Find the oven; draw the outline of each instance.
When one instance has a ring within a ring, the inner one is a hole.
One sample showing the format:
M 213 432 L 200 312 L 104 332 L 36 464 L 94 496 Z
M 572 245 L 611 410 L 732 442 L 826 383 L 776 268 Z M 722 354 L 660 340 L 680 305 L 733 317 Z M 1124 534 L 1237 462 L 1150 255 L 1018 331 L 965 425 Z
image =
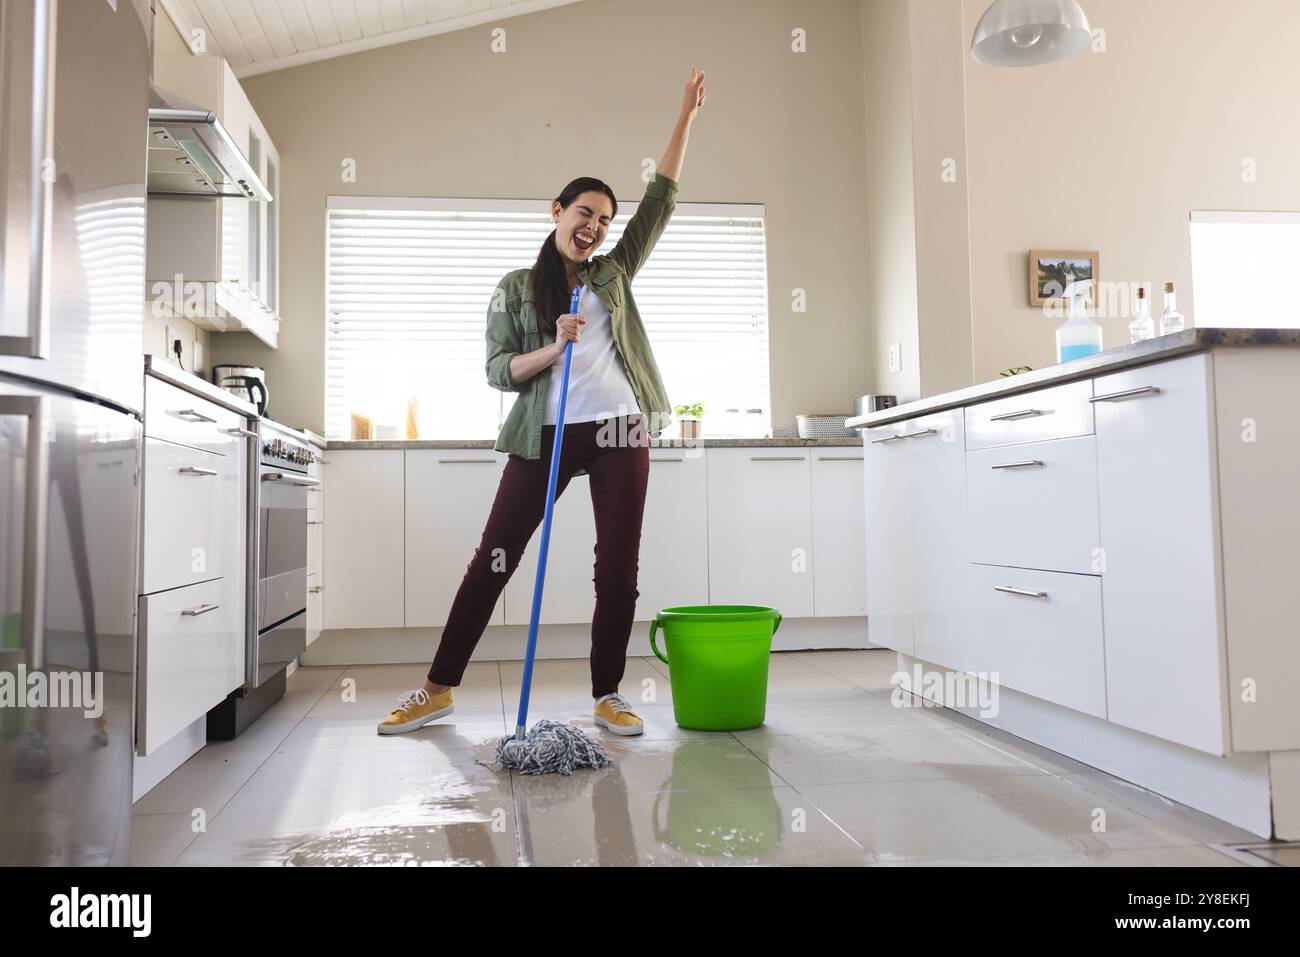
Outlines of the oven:
M 306 472 L 316 459 L 306 436 L 261 417 L 249 441 L 254 443 L 247 476 L 248 510 L 246 517 L 247 553 L 244 685 L 207 713 L 207 740 L 232 740 L 282 697 L 286 691 L 287 666 L 305 652 L 307 643 L 306 611 L 307 515 L 310 498 L 319 493 L 320 483 Z
M 307 474 L 307 466 L 315 459 L 305 437 L 263 419 L 261 423 L 261 451 L 256 494 L 257 525 L 254 574 L 249 577 L 256 581 L 253 619 L 248 630 L 251 640 L 246 659 L 246 688 L 258 688 L 306 650 L 307 513 L 313 495 L 319 494 L 320 482 Z

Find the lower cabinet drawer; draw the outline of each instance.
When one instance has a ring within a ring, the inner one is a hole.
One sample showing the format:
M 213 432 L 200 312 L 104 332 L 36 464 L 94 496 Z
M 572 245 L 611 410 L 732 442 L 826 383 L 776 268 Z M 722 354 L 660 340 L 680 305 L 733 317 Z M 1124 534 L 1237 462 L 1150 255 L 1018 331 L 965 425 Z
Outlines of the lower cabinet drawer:
M 235 576 L 141 597 L 139 618 L 138 721 L 137 753 L 147 754 L 157 749 L 244 683 L 245 628 L 243 598 Z
M 240 570 L 227 563 L 238 561 L 243 519 L 240 455 L 222 456 L 147 437 L 144 454 L 143 554 L 140 591 L 146 594 L 234 574 Z
M 224 408 L 152 376 L 146 376 L 144 431 L 146 436 L 189 446 L 222 455 L 234 454 L 245 441 L 238 430 L 248 428 L 244 415 Z
M 970 579 L 972 619 L 968 632 L 955 638 L 945 660 L 935 662 L 961 671 L 996 672 L 998 684 L 1099 717 L 1106 717 L 1106 702 L 1101 583 L 1100 577 L 976 565 L 972 565 Z
M 970 560 L 980 563 L 1086 574 L 1101 573 L 1096 441 L 1093 435 L 966 452 L 967 500 Z

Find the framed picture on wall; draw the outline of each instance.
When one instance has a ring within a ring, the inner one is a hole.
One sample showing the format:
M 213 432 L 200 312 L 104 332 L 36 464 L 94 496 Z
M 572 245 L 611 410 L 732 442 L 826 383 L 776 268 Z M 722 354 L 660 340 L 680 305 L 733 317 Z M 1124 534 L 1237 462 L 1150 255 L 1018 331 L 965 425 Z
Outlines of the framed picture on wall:
M 1097 287 L 1099 266 L 1099 253 L 1095 251 L 1047 250 L 1029 250 L 1028 257 L 1029 300 L 1031 306 L 1038 306 L 1062 298 L 1065 289 L 1072 281 L 1093 280 L 1091 290 L 1095 291 Z

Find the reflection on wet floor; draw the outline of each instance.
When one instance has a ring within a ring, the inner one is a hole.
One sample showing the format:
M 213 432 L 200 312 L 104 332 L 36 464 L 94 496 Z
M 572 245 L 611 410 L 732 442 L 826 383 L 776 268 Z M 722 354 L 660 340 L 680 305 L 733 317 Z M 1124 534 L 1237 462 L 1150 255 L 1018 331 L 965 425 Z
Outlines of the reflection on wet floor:
M 482 766 L 512 716 L 518 663 L 474 663 L 468 671 L 453 715 L 406 736 L 380 737 L 374 724 L 402 691 L 422 681 L 423 665 L 303 669 L 291 677 L 287 697 L 240 739 L 206 748 L 135 805 L 131 862 L 138 864 L 314 866 L 322 865 L 491 866 L 998 864 L 1242 866 L 1246 856 L 1223 853 L 1215 846 L 1260 842 L 1249 833 L 939 708 L 895 708 L 888 699 L 895 655 L 882 651 L 781 653 L 772 658 L 767 719 L 761 728 L 735 733 L 694 732 L 675 726 L 667 677 L 654 660 L 630 659 L 626 686 L 656 689 L 653 703 L 635 704 L 647 727 L 642 738 L 617 738 L 595 727 L 590 712 L 586 661 L 540 661 L 534 679 L 531 715 L 569 722 L 600 738 L 615 761 L 608 769 L 530 777 Z M 338 688 L 350 676 L 358 692 L 345 702 Z M 195 834 L 195 809 L 202 809 L 204 826 Z M 1098 811 L 1104 812 L 1105 830 L 1095 829 Z

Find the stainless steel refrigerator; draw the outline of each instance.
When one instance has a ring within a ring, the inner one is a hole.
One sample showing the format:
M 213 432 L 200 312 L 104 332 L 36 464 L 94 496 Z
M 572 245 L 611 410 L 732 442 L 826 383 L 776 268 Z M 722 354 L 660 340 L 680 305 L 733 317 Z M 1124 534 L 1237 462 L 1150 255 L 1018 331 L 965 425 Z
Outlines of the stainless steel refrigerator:
M 0 512 L 0 864 L 125 864 L 129 849 L 132 790 L 139 480 L 142 417 L 147 118 L 152 29 L 151 0 L 0 0 Z

